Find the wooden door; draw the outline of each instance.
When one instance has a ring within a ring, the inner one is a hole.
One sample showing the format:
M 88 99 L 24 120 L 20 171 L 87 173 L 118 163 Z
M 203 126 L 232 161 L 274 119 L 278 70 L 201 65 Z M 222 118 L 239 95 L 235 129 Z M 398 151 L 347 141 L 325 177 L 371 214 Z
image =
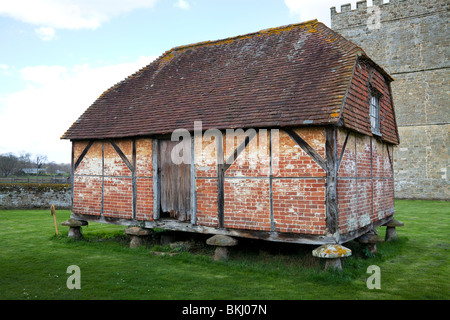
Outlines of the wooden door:
M 191 177 L 191 171 L 190 164 L 180 163 L 182 164 L 177 164 L 172 161 L 171 154 L 175 146 L 181 143 L 178 141 L 164 140 L 160 140 L 158 156 L 159 154 L 160 182 L 161 211 L 160 216 L 162 218 L 173 218 L 182 221 L 190 221 Z

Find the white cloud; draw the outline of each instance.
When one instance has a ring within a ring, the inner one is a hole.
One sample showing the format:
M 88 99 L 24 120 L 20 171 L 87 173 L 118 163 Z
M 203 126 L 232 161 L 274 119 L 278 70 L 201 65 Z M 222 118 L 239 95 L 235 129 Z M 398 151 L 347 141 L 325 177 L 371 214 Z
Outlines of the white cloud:
M 121 0 L 15 0 L 13 1 L 2 1 L 0 4 L 0 15 L 5 15 L 26 23 L 58 29 L 94 29 L 98 27 L 102 24 L 119 15 L 125 13 L 141 8 L 148 8 L 153 6 L 159 0 L 129 0 L 125 1 Z
M 74 66 L 70 68 L 59 66 L 36 66 L 23 68 L 20 72 L 21 78 L 25 81 L 26 85 L 24 89 L 7 95 L 0 96 L 0 154 L 10 152 L 18 154 L 21 150 L 37 154 L 46 154 L 50 161 L 70 163 L 70 143 L 59 139 L 73 122 L 107 89 L 149 63 L 157 57 L 141 57 L 136 61 L 114 65 L 94 67 L 87 64 Z
M 52 41 L 55 36 L 55 31 L 53 28 L 49 27 L 42 27 L 35 29 L 36 34 L 43 40 L 46 41 Z
M 174 5 L 174 6 L 179 8 L 181 9 L 188 10 L 190 7 L 189 3 L 187 1 L 183 0 L 178 0 Z

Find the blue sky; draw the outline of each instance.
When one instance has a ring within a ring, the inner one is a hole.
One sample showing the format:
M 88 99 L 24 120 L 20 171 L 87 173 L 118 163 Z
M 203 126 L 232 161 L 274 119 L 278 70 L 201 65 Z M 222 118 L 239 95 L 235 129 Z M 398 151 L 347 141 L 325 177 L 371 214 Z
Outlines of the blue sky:
M 230 0 L 224 1 L 206 0 L 6 0 L 0 0 L 0 154 L 11 152 L 17 155 L 22 151 L 47 155 L 50 161 L 70 163 L 70 143 L 59 139 L 68 128 L 102 92 L 153 60 L 172 47 L 204 41 L 226 38 L 274 27 L 316 19 L 330 26 L 330 7 L 335 6 L 339 13 L 341 4 L 352 3 L 352 8 L 356 8 L 356 0 Z

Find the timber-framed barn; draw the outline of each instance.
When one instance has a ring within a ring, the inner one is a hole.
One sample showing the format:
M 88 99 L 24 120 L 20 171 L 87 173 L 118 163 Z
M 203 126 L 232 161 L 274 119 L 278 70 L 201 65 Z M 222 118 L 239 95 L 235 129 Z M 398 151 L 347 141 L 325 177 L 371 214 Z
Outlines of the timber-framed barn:
M 393 219 L 394 212 L 393 148 L 399 141 L 390 83 L 393 79 L 357 46 L 318 21 L 313 20 L 226 39 L 199 43 L 173 48 L 151 63 L 103 93 L 61 137 L 72 141 L 72 218 L 79 220 L 224 235 L 306 244 L 346 243 Z

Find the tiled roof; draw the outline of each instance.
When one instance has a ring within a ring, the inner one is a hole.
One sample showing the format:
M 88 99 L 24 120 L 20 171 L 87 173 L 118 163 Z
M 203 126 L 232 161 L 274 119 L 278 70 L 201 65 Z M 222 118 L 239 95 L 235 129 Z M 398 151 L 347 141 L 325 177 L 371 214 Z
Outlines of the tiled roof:
M 63 139 L 117 138 L 170 133 L 179 128 L 193 130 L 195 121 L 202 121 L 202 128 L 207 129 L 279 127 L 337 123 L 346 91 L 351 79 L 358 51 L 363 50 L 318 21 L 312 21 L 264 30 L 254 33 L 222 40 L 205 42 L 173 48 L 147 66 L 103 93 L 65 133 Z

